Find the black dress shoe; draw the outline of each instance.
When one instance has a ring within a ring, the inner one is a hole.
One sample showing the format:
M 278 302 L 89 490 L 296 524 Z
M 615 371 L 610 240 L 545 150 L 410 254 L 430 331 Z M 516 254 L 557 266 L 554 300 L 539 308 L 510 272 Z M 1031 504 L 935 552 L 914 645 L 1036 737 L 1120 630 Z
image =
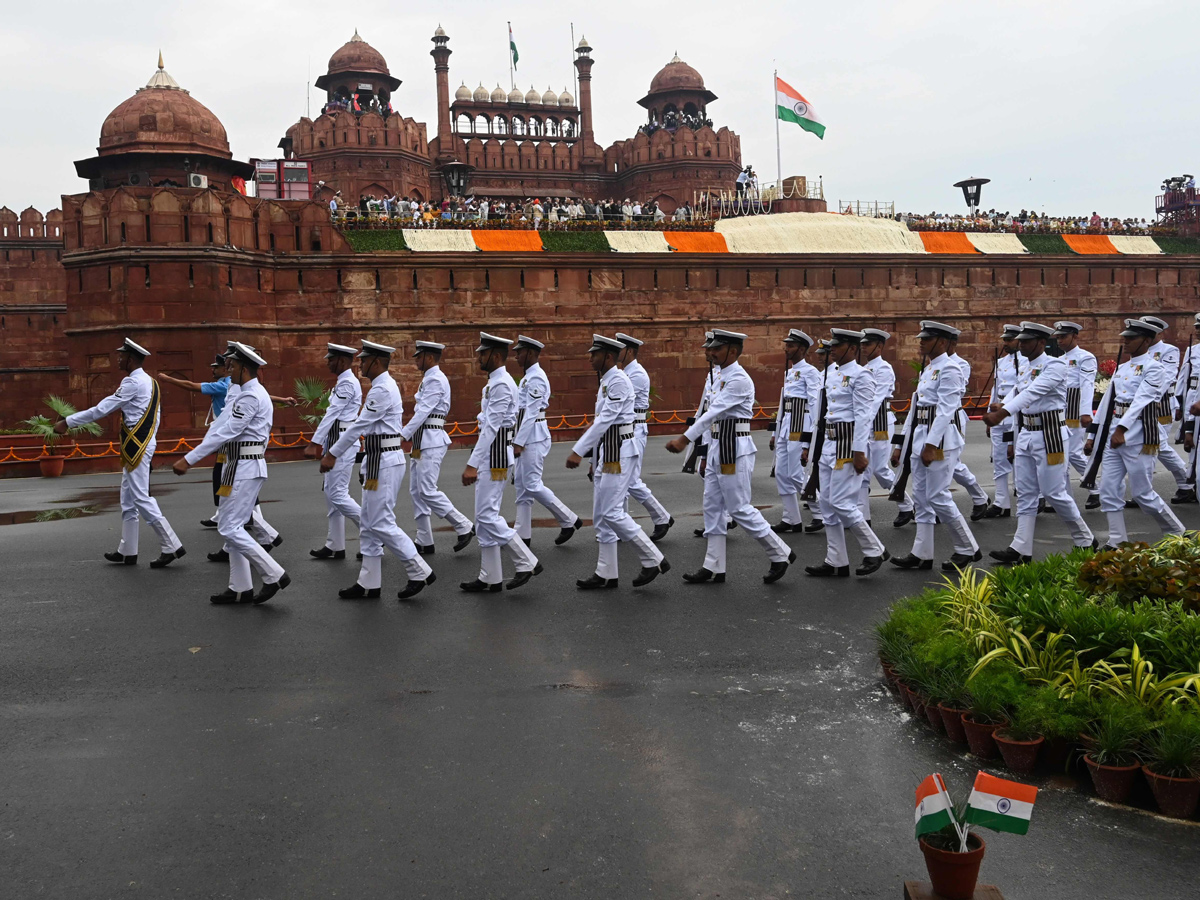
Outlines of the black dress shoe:
M 987 508 L 984 518 L 992 519 L 995 518 L 1006 518 L 1011 517 L 1011 508 L 1001 508 L 994 504 L 990 504 Z
M 318 559 L 331 559 L 340 560 L 345 559 L 345 550 L 333 550 L 327 547 L 321 547 L 321 548 L 309 551 L 311 557 Z
M 909 570 L 931 570 L 933 565 L 933 560 L 917 558 L 914 554 L 910 553 L 908 555 L 898 558 L 893 558 L 890 560 L 892 564 L 902 569 Z
M 476 533 L 473 527 L 469 532 L 459 536 L 453 548 L 452 547 L 453 552 L 459 552 L 470 544 Z
M 655 525 L 650 537 L 652 542 L 657 542 L 667 535 L 668 532 L 674 523 L 673 517 L 669 517 L 669 522 Z
M 804 527 L 804 531 L 807 533 L 815 533 L 823 530 L 825 527 L 823 520 L 818 519 L 814 519 L 809 525 Z
M 533 577 L 541 574 L 544 570 L 542 565 L 539 561 L 532 570 L 515 573 L 513 578 L 505 585 L 506 589 L 511 590 L 517 589 L 527 583 Z
M 124 555 L 115 551 L 113 552 L 107 552 L 103 554 L 104 558 L 108 561 L 114 563 L 128 565 L 136 565 L 138 557 L 136 554 L 129 556 Z
M 972 512 L 970 516 L 970 521 L 978 521 L 985 517 L 987 514 L 990 504 L 986 503 L 973 505 Z
M 415 544 L 418 555 L 424 556 L 435 555 L 435 545 L 425 545 Z
M 717 583 L 725 583 L 725 573 L 714 573 L 706 568 L 702 567 L 693 573 L 686 573 L 682 576 L 684 581 L 688 583 L 695 584 L 708 582 Z
M 791 523 L 781 522 L 771 526 L 771 530 L 777 534 L 794 533 L 803 533 L 804 529 L 803 523 Z
M 849 565 L 835 567 L 826 562 L 824 562 L 819 565 L 812 565 L 804 567 L 807 575 L 815 577 L 849 577 Z
M 664 559 L 658 566 L 643 567 L 638 576 L 634 579 L 632 583 L 634 587 L 641 587 L 651 582 L 660 574 L 664 574 L 669 571 L 671 567 L 668 561 Z
M 1052 511 L 1052 508 L 1046 502 L 1045 498 L 1040 498 L 1038 503 L 1037 514 L 1041 514 Z
M 201 520 L 200 524 L 205 527 L 212 528 L 218 527 L 215 518 L 207 518 Z
M 693 533 L 695 537 L 705 537 L 705 532 L 703 528 L 694 529 Z
M 1192 489 L 1178 489 L 1174 496 L 1172 497 L 1170 502 L 1175 505 L 1192 504 L 1196 504 L 1198 500 L 1196 491 L 1193 487 Z
M 578 589 L 582 590 L 615 589 L 619 584 L 618 579 L 605 579 L 594 573 L 588 578 L 577 580 L 576 583 Z
M 1131 509 L 1137 509 L 1140 507 L 1134 499 L 1130 499 L 1125 501 L 1124 508 L 1128 510 Z
M 733 530 L 737 528 L 739 524 L 734 520 L 730 520 L 727 527 L 727 531 Z
M 291 581 L 290 576 L 285 572 L 277 582 L 263 585 L 262 589 L 253 597 L 253 604 L 261 604 L 268 601 L 276 594 L 290 585 Z
M 161 568 L 165 567 L 175 560 L 186 555 L 186 549 L 182 547 L 173 552 L 163 552 L 157 559 L 150 562 L 150 568 Z
M 866 576 L 872 574 L 880 569 L 883 563 L 891 558 L 890 554 L 886 549 L 881 556 L 864 557 L 862 564 L 855 571 L 856 576 Z
M 460 583 L 460 589 L 466 592 L 500 592 L 504 587 L 502 583 L 489 584 L 483 582 L 477 578 L 473 581 Z
M 531 548 L 532 542 L 532 537 L 528 538 L 522 538 L 523 543 L 527 546 Z
M 574 524 L 570 526 L 561 528 L 559 534 L 554 541 L 555 545 L 562 545 L 572 538 L 576 531 L 580 530 L 583 526 L 582 520 L 577 518 Z
M 1085 509 L 1095 509 L 1101 507 L 1101 500 L 1099 494 L 1090 494 L 1085 504 Z
M 275 547 L 277 547 L 283 543 L 282 535 L 277 535 L 273 541 L 261 545 L 267 553 L 271 553 Z
M 360 561 L 364 558 L 363 553 L 360 551 L 356 553 L 356 560 Z
M 967 567 L 970 563 L 982 560 L 982 550 L 977 550 L 974 555 L 954 553 L 950 558 L 942 563 L 941 568 L 943 571 L 950 572 Z
M 350 587 L 339 590 L 338 596 L 343 599 L 378 599 L 381 594 L 381 589 L 377 588 L 367 589 L 356 583 Z
M 210 561 L 220 563 L 229 561 L 229 553 L 223 549 L 217 551 L 208 553 L 206 558 Z
M 771 562 L 768 573 L 763 576 L 763 583 L 768 584 L 776 582 L 785 574 L 790 564 L 796 561 L 796 553 L 790 552 L 787 560 L 783 562 Z
M 436 575 L 431 572 L 429 576 L 424 580 L 414 579 L 410 579 L 407 583 L 405 588 L 398 592 L 398 600 L 406 600 L 416 595 L 425 587 L 432 584 L 436 581 Z
M 215 605 L 221 605 L 245 603 L 251 602 L 253 598 L 253 591 L 235 592 L 228 588 L 221 593 L 210 596 L 210 602 Z
M 1000 550 L 990 551 L 989 556 L 999 563 L 1010 565 L 1020 563 L 1027 563 L 1031 561 L 1031 557 L 1023 554 L 1011 547 Z
M 901 528 L 915 521 L 915 510 L 909 510 L 907 511 L 900 511 L 892 524 L 896 528 Z

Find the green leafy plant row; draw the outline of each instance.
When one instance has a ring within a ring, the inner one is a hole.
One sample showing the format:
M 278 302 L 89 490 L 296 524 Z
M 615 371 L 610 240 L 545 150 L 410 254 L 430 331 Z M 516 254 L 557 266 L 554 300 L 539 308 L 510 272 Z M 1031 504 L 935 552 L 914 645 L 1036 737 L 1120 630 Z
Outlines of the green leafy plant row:
M 611 248 L 603 232 L 598 231 L 586 232 L 556 231 L 549 231 L 541 234 L 541 238 L 544 249 L 549 252 L 581 252 L 604 253 L 610 252 Z
M 379 230 L 344 230 L 342 234 L 355 252 L 402 251 L 407 249 L 402 231 L 397 229 Z
M 1200 238 L 1190 237 L 1156 236 L 1154 241 L 1164 253 L 1172 255 L 1200 255 Z
M 1035 254 L 1074 254 L 1066 243 L 1061 235 L 1053 234 L 1019 234 L 1018 238 L 1028 251 Z

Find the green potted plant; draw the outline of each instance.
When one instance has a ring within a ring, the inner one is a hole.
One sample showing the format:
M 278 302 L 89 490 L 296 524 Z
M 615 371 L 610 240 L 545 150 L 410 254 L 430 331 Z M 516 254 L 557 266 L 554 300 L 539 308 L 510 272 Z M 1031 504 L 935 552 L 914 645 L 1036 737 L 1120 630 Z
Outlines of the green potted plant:
M 948 675 L 943 686 L 942 698 L 938 704 L 938 709 L 942 718 L 944 731 L 949 739 L 962 746 L 968 745 L 965 729 L 962 717 L 969 712 L 970 700 L 970 692 L 966 685 L 965 673 L 960 676 Z
M 1092 716 L 1092 701 L 1081 693 L 1065 699 L 1060 697 L 1056 688 L 1048 685 L 1038 689 L 1037 693 L 1042 694 L 1047 698 L 1046 713 L 1041 724 L 1045 740 L 1040 756 L 1042 764 L 1051 769 L 1065 769 L 1071 757 L 1073 749 L 1078 747 L 1080 738 Z
M 1029 774 L 1034 771 L 1039 751 L 1044 743 L 1043 726 L 1050 713 L 1045 695 L 1039 692 L 1027 691 L 1014 704 L 1009 724 L 995 731 L 993 738 L 1007 767 L 1016 774 Z
M 1138 752 L 1140 739 L 1146 730 L 1145 714 L 1126 700 L 1110 699 L 1098 705 L 1096 715 L 1086 731 L 1090 746 L 1085 758 L 1097 795 L 1110 802 L 1125 803 L 1133 787 L 1137 772 L 1141 768 Z
M 37 435 L 43 442 L 43 455 L 38 461 L 42 477 L 58 477 L 62 475 L 66 456 L 57 452 L 59 445 L 67 435 L 57 434 L 53 428 L 58 418 L 64 419 L 77 411 L 74 406 L 56 395 L 48 395 L 42 402 L 57 416 L 53 419 L 44 415 L 36 415 L 24 420 L 22 424 L 28 426 L 31 433 Z M 82 433 L 98 436 L 103 432 L 98 423 L 93 422 L 67 429 L 68 435 Z
M 996 730 L 1008 725 L 1007 710 L 1021 688 L 1015 668 L 1011 663 L 997 662 L 978 672 L 968 683 L 970 694 L 969 712 L 961 716 L 969 748 L 974 755 L 982 759 L 994 759 L 999 753 L 993 736 Z
M 1194 814 L 1200 801 L 1200 715 L 1173 710 L 1144 741 L 1144 760 L 1143 772 L 1153 793 L 1160 812 L 1173 818 L 1188 819 Z

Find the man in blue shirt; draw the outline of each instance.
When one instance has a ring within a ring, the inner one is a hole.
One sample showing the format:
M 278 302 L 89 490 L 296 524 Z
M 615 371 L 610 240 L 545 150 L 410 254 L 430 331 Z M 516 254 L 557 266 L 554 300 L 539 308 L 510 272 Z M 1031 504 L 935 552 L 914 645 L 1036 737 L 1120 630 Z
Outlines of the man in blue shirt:
M 211 397 L 211 413 L 206 419 L 206 423 L 216 419 L 221 413 L 225 405 L 231 379 L 228 373 L 227 361 L 224 355 L 218 354 L 210 365 L 212 372 L 212 381 L 203 383 L 194 382 L 174 377 L 165 373 L 159 373 L 158 378 L 192 392 L 198 392 Z M 222 465 L 218 461 L 213 467 L 212 475 L 214 507 L 220 505 L 217 493 L 221 483 Z M 211 517 L 201 521 L 207 527 L 216 527 L 216 513 Z

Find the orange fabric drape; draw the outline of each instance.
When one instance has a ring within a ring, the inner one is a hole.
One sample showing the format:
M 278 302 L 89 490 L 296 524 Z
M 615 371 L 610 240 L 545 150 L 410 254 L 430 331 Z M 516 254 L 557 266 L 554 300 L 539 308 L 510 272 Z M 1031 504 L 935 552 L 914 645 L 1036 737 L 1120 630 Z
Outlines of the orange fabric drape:
M 937 254 L 975 254 L 979 252 L 969 240 L 964 232 L 918 232 L 927 252 Z
M 543 247 L 539 232 L 531 230 L 518 230 L 478 229 L 471 232 L 473 238 L 480 251 L 491 252 L 541 252 Z
M 668 245 L 677 251 L 684 252 L 719 253 L 725 253 L 729 252 L 724 236 L 717 232 L 697 232 L 665 231 L 664 236 Z
M 1106 235 L 1096 234 L 1063 234 L 1062 238 L 1071 250 L 1078 254 L 1085 255 L 1119 255 L 1119 252 Z

